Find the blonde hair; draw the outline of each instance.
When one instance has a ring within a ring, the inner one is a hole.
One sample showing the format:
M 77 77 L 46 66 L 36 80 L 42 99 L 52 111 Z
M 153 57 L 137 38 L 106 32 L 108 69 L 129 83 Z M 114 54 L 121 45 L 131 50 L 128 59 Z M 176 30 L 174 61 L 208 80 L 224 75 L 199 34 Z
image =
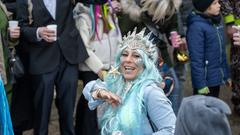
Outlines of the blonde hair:
M 150 15 L 153 16 L 152 19 L 153 22 L 157 22 L 167 20 L 167 19 L 172 17 L 176 11 L 177 9 L 178 11 L 181 4 L 182 0 L 141 0 L 141 4 L 143 5 L 142 12 L 146 12 L 145 11 Z
M 139 22 L 141 21 L 141 13 L 146 12 L 150 15 L 153 16 L 152 19 L 152 21 L 156 23 L 160 21 L 160 20 L 163 22 L 169 18 L 171 18 L 176 11 L 177 10 L 179 10 L 179 8 L 182 2 L 182 0 L 141 0 L 141 3 L 140 3 L 142 7 L 141 7 L 137 4 L 135 0 L 120 0 L 123 11 L 126 14 L 133 20 Z
M 123 13 L 128 14 L 131 19 L 137 22 L 140 22 L 141 20 L 140 15 L 141 17 L 141 7 L 140 9 L 139 5 L 136 4 L 135 0 L 120 0 L 120 1 L 122 8 Z

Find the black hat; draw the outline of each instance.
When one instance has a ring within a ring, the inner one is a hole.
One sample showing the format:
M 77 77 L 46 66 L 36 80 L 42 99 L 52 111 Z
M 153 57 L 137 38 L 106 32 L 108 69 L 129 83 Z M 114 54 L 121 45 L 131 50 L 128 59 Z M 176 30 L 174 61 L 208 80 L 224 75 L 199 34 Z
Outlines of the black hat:
M 211 5 L 214 0 L 192 0 L 193 5 L 195 8 L 197 10 L 201 12 L 205 12 L 203 11 L 207 10 L 207 8 Z

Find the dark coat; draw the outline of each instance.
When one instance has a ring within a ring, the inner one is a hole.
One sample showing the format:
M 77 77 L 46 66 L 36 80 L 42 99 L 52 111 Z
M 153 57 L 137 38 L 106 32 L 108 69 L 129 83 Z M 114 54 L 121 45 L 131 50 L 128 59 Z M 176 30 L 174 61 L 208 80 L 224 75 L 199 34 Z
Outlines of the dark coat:
M 32 4 L 32 9 L 29 13 L 29 6 L 26 0 L 17 0 L 17 6 L 18 10 L 17 15 L 21 29 L 22 40 L 24 40 L 25 44 L 29 50 L 30 60 L 30 65 L 29 69 L 31 74 L 40 74 L 50 72 L 54 70 L 59 64 L 62 57 L 66 59 L 68 63 L 73 64 L 77 64 L 84 61 L 88 56 L 87 52 L 84 45 L 79 33 L 76 28 L 74 20 L 72 11 L 74 6 L 70 0 L 57 0 L 56 15 L 56 19 L 53 19 L 44 4 L 43 0 L 31 0 Z M 36 34 L 37 28 L 49 25 L 50 24 L 57 24 L 57 41 L 52 43 L 45 42 L 44 40 L 38 41 Z M 32 16 L 29 15 L 32 14 Z
M 221 85 L 223 83 L 229 78 L 229 68 L 227 64 L 226 57 L 226 53 L 224 37 L 224 29 L 222 23 L 216 24 L 209 18 L 208 19 L 194 12 L 189 15 L 187 24 L 188 28 L 187 33 L 187 40 L 190 58 L 191 68 L 192 83 L 194 88 L 198 89 L 202 88 L 206 86 L 208 87 Z

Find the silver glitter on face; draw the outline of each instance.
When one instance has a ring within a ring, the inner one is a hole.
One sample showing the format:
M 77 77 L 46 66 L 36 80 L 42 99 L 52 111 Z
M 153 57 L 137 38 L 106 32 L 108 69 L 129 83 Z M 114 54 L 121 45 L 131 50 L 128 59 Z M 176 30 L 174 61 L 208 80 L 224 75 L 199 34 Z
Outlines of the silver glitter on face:
M 137 50 L 133 50 L 129 48 L 126 48 L 122 53 L 120 59 L 120 69 L 123 76 L 125 80 L 134 80 L 137 76 L 139 73 L 143 71 L 143 58 L 142 60 L 141 56 Z
M 120 63 L 124 63 L 122 62 L 127 60 L 125 59 L 128 57 L 130 57 L 131 61 L 131 62 L 135 63 L 138 67 L 142 67 L 144 64 L 143 59 L 142 59 L 140 54 L 139 53 L 136 49 L 126 48 L 127 49 L 123 51 L 121 56 L 120 59 Z
M 144 63 L 142 58 L 138 58 L 138 60 L 137 58 L 135 62 L 138 67 L 141 67 L 145 64 Z

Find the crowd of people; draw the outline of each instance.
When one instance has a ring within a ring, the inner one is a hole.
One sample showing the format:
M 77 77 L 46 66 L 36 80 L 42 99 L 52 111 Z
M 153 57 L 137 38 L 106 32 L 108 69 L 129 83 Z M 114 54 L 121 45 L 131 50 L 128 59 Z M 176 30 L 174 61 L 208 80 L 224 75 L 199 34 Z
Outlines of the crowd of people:
M 52 102 L 55 101 L 59 116 L 60 132 L 63 135 L 147 135 L 151 134 L 158 135 L 190 135 L 194 134 L 205 135 L 231 135 L 231 131 L 227 116 L 232 113 L 228 105 L 219 99 L 220 85 L 225 85 L 232 89 L 232 102 L 234 106 L 234 112 L 240 116 L 240 24 L 239 1 L 225 0 L 97 0 L 0 0 L 0 135 L 23 135 L 24 130 L 33 129 L 33 135 L 47 135 L 50 117 Z M 186 75 L 186 68 L 188 61 L 190 63 L 193 92 L 193 96 L 183 98 L 184 86 Z M 83 88 L 80 98 L 76 99 L 78 83 L 80 79 L 83 83 Z M 231 44 L 229 63 L 226 56 L 226 47 L 228 39 Z M 24 74 L 20 76 L 16 75 L 15 68 L 24 68 Z M 15 22 L 17 26 L 10 25 L 10 19 Z M 15 66 L 19 60 L 19 56 L 22 65 Z M 74 107 L 77 99 L 77 108 Z M 73 115 L 76 108 L 76 116 Z

